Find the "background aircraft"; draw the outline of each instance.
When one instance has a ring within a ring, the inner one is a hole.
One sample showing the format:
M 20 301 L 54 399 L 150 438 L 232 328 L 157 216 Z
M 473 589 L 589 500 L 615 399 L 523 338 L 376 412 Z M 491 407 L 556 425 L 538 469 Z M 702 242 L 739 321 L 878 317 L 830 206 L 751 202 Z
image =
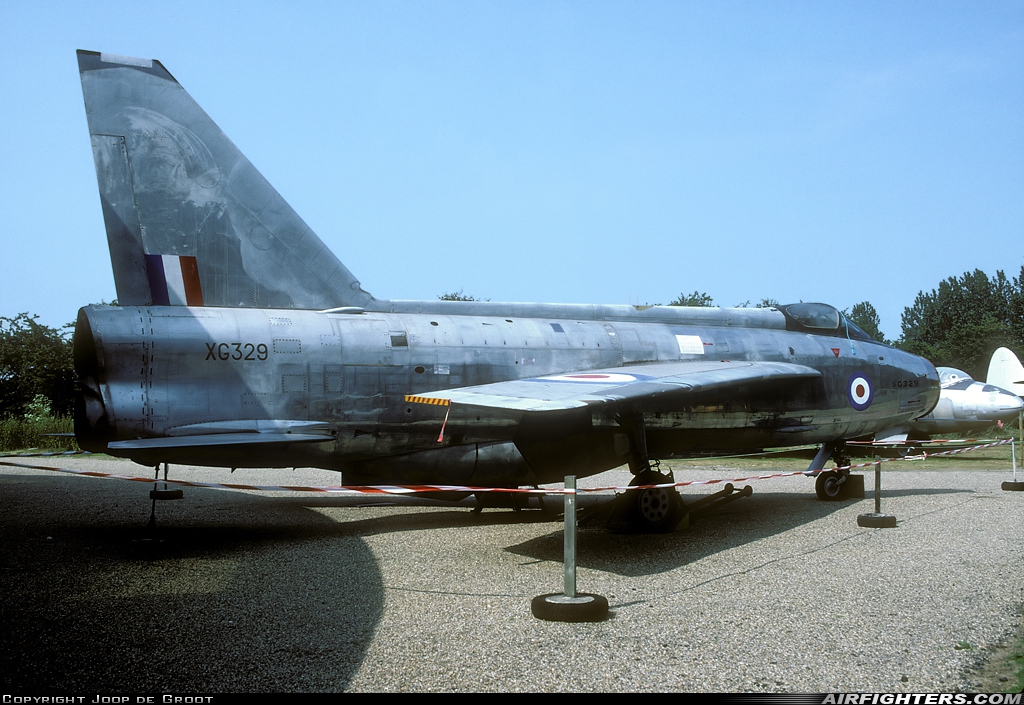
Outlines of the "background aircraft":
M 872 340 L 829 304 L 801 303 L 770 309 L 687 308 L 437 301 L 387 301 L 370 295 L 157 61 L 79 51 L 79 65 L 119 306 L 86 306 L 79 311 L 75 334 L 75 367 L 81 383 L 74 424 L 81 447 L 123 456 L 147 465 L 172 462 L 228 467 L 311 466 L 340 470 L 347 484 L 411 483 L 513 487 L 559 481 L 566 475 L 586 476 L 628 463 L 639 486 L 671 481 L 651 468 L 651 460 L 709 452 L 735 452 L 808 443 L 821 444 L 814 470 L 842 451 L 843 440 L 909 422 L 932 409 L 939 395 L 938 375 L 930 362 Z M 636 520 L 651 530 L 675 526 L 678 494 L 652 488 L 636 492 Z M 846 476 L 831 472 L 818 475 L 819 496 L 837 498 Z
M 1000 421 L 1010 421 L 1017 418 L 1024 405 L 1020 397 L 993 384 L 975 381 L 966 373 L 956 368 L 938 367 L 941 389 L 939 401 L 930 413 L 915 420 L 909 425 L 910 435 L 916 439 L 938 433 L 968 433 L 983 430 Z

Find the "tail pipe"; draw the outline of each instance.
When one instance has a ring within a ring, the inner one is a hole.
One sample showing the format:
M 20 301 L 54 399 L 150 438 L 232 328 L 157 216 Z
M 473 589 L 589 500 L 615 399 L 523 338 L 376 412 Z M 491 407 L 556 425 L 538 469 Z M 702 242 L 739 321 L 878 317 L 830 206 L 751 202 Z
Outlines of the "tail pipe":
M 79 309 L 75 327 L 73 346 L 73 357 L 76 376 L 76 394 L 74 412 L 74 429 L 77 443 L 82 449 L 94 452 L 104 452 L 107 448 L 107 443 L 115 438 L 113 419 L 109 415 L 103 392 L 103 373 L 101 352 L 96 343 L 86 308 Z

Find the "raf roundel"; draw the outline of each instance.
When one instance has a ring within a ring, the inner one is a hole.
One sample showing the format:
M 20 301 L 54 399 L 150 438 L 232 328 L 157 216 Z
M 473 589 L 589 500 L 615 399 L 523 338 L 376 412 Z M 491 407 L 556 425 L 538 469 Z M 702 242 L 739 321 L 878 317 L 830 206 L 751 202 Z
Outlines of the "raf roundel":
M 848 398 L 852 407 L 856 410 L 861 411 L 867 409 L 871 404 L 873 397 L 873 387 L 871 382 L 867 375 L 860 373 L 853 373 L 848 380 Z
M 638 381 L 647 377 L 618 373 L 579 373 L 573 374 L 553 375 L 539 378 L 539 381 L 573 382 L 580 383 L 603 384 L 625 384 Z

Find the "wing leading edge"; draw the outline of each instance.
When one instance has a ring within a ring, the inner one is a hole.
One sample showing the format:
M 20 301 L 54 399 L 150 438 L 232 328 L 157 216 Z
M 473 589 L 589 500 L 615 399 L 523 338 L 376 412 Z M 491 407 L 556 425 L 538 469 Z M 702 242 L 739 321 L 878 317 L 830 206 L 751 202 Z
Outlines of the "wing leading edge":
M 524 412 L 556 411 L 635 400 L 652 399 L 772 381 L 819 378 L 822 374 L 813 368 L 784 362 L 742 361 L 685 362 L 638 365 L 529 378 L 406 396 L 406 402 L 439 405 L 456 404 Z
M 239 433 L 237 434 L 215 434 L 188 436 L 148 438 L 111 442 L 108 447 L 114 450 L 148 450 L 171 449 L 183 450 L 208 448 L 214 446 L 245 446 L 278 443 L 290 443 L 326 442 L 334 440 L 328 435 L 284 433 Z

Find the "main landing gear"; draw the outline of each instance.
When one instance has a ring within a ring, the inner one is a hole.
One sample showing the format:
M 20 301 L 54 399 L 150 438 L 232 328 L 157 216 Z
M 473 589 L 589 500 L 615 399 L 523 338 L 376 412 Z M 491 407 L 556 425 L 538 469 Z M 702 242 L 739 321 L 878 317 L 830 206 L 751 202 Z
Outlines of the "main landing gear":
M 678 491 L 673 487 L 653 487 L 627 491 L 623 496 L 628 498 L 625 502 L 631 511 L 630 523 L 636 531 L 644 533 L 666 533 L 675 530 L 686 517 L 685 505 Z M 630 486 L 661 485 L 674 483 L 674 478 L 671 473 L 666 475 L 649 468 L 634 476 Z
M 634 476 L 629 486 L 641 488 L 627 491 L 616 498 L 609 522 L 610 528 L 639 533 L 665 533 L 675 530 L 688 516 L 682 499 L 675 487 L 643 487 L 651 485 L 670 485 L 675 482 L 672 473 L 666 474 L 658 471 L 658 461 L 654 461 L 653 467 L 648 456 L 642 410 L 636 409 L 632 415 L 619 420 L 629 437 L 630 453 L 629 467 Z

